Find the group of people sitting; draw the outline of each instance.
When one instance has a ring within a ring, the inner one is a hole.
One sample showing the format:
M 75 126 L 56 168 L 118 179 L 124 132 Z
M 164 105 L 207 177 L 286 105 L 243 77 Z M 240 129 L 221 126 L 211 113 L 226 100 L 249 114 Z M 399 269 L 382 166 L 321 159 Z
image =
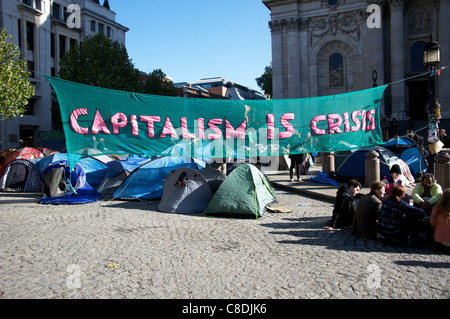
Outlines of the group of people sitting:
M 328 223 L 326 229 L 351 229 L 353 234 L 363 238 L 380 239 L 386 243 L 403 245 L 410 244 L 427 243 L 441 251 L 450 252 L 450 188 L 443 191 L 441 186 L 436 182 L 432 173 L 424 173 L 420 182 L 415 185 L 411 195 L 413 205 L 409 204 L 409 199 L 405 200 L 406 192 L 400 178 L 401 172 L 399 165 L 393 165 L 389 175 L 382 180 L 372 183 L 369 193 L 360 197 L 357 204 L 355 198 L 361 189 L 361 185 L 359 181 L 353 179 L 348 182 L 346 186 L 342 186 L 338 189 L 332 217 Z

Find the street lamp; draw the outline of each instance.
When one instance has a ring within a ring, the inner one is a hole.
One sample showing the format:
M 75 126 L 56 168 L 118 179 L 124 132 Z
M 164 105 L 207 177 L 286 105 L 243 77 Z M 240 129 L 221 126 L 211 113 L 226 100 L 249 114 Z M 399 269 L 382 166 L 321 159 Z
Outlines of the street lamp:
M 437 141 L 437 134 L 438 130 L 437 123 L 438 120 L 436 114 L 436 95 L 435 91 L 436 73 L 437 67 L 440 62 L 440 44 L 436 41 L 434 41 L 432 33 L 430 36 L 430 41 L 425 45 L 423 55 L 423 63 L 428 69 L 431 73 L 428 82 L 428 105 L 427 109 L 429 117 L 429 125 L 430 123 L 428 142 L 433 143 Z
M 377 72 L 375 68 L 374 69 L 372 73 L 373 87 L 377 87 Z

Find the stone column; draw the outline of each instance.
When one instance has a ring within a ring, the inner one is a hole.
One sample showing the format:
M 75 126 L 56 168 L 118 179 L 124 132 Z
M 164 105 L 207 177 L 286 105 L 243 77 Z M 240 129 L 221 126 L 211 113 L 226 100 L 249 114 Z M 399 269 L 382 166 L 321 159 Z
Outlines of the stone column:
M 309 79 L 309 56 L 308 33 L 307 26 L 309 20 L 303 19 L 300 24 L 299 37 L 299 54 L 298 58 L 300 65 L 300 97 L 304 98 L 305 97 L 310 97 L 309 84 L 310 80 Z
M 277 20 L 269 22 L 269 26 L 271 30 L 272 50 L 272 72 L 273 94 L 273 99 L 280 99 L 284 98 L 283 95 L 283 41 L 282 36 L 284 20 Z
M 287 73 L 288 81 L 288 94 L 287 98 L 299 98 L 299 70 L 300 66 L 299 62 L 300 58 L 299 53 L 299 38 L 298 34 L 299 24 L 299 20 L 297 19 L 291 18 L 287 23 L 286 29 L 287 33 L 287 42 L 286 47 L 287 53 L 288 75 Z
M 379 156 L 378 152 L 374 151 L 370 151 L 366 153 L 365 168 L 365 185 L 366 187 L 370 187 L 372 183 L 376 181 L 380 181 L 380 162 L 378 158 Z
M 392 0 L 390 8 L 391 14 L 390 20 L 391 34 L 391 83 L 405 78 L 405 65 L 404 63 L 405 59 L 404 36 L 404 0 Z M 391 86 L 391 90 L 392 112 L 392 116 L 398 119 L 397 113 L 406 110 L 405 101 L 405 82 L 401 82 Z
M 440 43 L 441 47 L 441 60 L 440 67 L 447 66 L 450 64 L 450 29 L 448 21 L 450 16 L 450 0 L 440 0 L 439 8 L 438 35 L 434 38 Z M 437 97 L 441 106 L 441 117 L 449 119 L 450 117 L 450 90 L 448 90 L 449 85 L 450 81 L 450 70 L 448 69 L 442 71 L 437 79 Z
M 435 172 L 435 177 L 437 182 L 442 188 L 444 190 L 450 187 L 450 155 L 446 152 L 441 152 L 443 153 L 439 153 L 435 158 L 435 162 L 436 161 L 434 170 Z

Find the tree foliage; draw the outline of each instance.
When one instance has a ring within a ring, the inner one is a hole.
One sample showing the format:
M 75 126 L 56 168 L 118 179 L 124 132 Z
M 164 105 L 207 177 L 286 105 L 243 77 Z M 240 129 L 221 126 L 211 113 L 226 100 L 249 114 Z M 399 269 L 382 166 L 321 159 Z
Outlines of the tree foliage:
M 149 94 L 162 95 L 171 96 L 175 96 L 177 91 L 176 90 L 171 79 L 167 77 L 165 73 L 160 69 L 155 69 L 149 76 L 145 84 L 144 92 Z
M 23 115 L 27 108 L 28 101 L 34 94 L 35 90 L 34 86 L 30 83 L 29 78 L 32 74 L 27 69 L 26 61 L 20 58 L 20 51 L 12 42 L 12 36 L 7 34 L 7 33 L 2 27 L 0 30 L 0 120 L 9 120 L 19 116 Z
M 272 64 L 269 64 L 271 65 L 265 67 L 265 71 L 264 72 L 260 77 L 255 79 L 257 83 L 258 86 L 263 90 L 265 95 L 269 96 L 271 98 L 273 97 L 272 78 Z
M 139 80 L 139 72 L 134 66 L 130 58 L 124 45 L 110 39 L 101 32 L 95 35 L 86 37 L 81 46 L 74 46 L 62 56 L 60 63 L 60 69 L 59 74 L 60 78 L 75 82 L 106 88 L 134 92 L 139 91 L 141 87 Z

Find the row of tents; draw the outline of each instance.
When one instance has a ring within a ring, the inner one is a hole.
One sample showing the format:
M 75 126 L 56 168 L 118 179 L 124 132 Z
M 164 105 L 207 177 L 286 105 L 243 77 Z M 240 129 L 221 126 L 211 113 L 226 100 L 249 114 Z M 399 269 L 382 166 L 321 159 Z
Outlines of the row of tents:
M 258 218 L 262 216 L 267 205 L 276 200 L 275 192 L 267 178 L 255 165 L 247 163 L 229 165 L 226 176 L 218 170 L 206 167 L 206 162 L 191 158 L 165 156 L 150 158 L 102 155 L 83 158 L 75 164 L 74 168 L 70 170 L 68 154 L 44 149 L 26 147 L 21 149 L 3 153 L 3 161 L 0 172 L 0 190 L 12 192 L 43 192 L 43 197 L 38 202 L 42 204 L 80 204 L 93 202 L 105 198 L 127 200 L 159 201 L 158 210 L 171 213 L 203 213 L 210 216 L 234 216 Z

